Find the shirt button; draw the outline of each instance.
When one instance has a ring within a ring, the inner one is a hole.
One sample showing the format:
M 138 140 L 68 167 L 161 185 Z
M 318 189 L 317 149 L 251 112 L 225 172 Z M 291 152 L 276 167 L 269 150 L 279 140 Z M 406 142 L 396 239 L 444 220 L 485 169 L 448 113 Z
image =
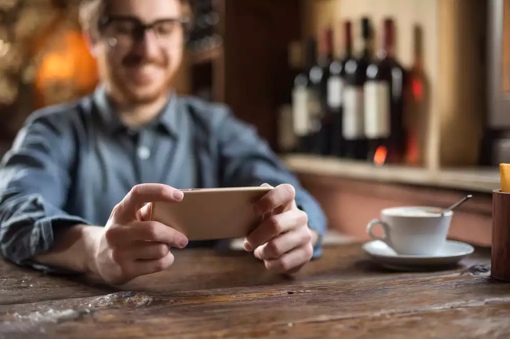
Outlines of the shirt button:
M 149 158 L 151 154 L 151 153 L 148 147 L 142 146 L 143 147 L 139 147 L 137 151 L 137 154 L 140 159 L 145 160 Z

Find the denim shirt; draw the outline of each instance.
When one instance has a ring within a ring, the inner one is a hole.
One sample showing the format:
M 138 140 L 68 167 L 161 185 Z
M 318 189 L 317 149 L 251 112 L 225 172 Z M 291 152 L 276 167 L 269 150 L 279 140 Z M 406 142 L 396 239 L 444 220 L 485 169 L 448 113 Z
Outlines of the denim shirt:
M 44 270 L 53 269 L 31 262 L 33 257 L 50 249 L 59 230 L 78 224 L 105 226 L 114 205 L 118 204 L 134 185 L 141 183 L 164 183 L 179 189 L 246 186 L 259 186 L 264 183 L 276 186 L 282 183 L 290 183 L 296 188 L 296 204 L 308 214 L 309 226 L 322 236 L 326 228 L 326 219 L 317 202 L 302 187 L 295 176 L 287 170 L 265 141 L 260 138 L 253 127 L 237 119 L 226 106 L 208 103 L 196 98 L 172 94 L 165 107 L 153 122 L 137 129 L 132 129 L 121 123 L 108 101 L 103 87 L 98 87 L 94 93 L 75 102 L 43 109 L 33 113 L 20 131 L 11 149 L 3 158 L 0 169 L 0 251 L 5 258 L 20 265 L 27 265 Z M 314 258 L 321 255 L 321 245 L 319 241 L 314 250 Z M 190 246 L 201 245 L 190 241 Z M 206 244 L 217 244 L 212 241 Z

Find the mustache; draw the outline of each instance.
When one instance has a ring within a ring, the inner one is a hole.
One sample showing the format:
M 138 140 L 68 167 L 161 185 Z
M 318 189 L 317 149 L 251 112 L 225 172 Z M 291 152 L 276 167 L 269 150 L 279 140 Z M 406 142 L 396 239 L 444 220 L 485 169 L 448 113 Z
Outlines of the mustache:
M 159 58 L 152 56 L 146 56 L 138 54 L 132 53 L 130 54 L 129 54 L 123 59 L 122 64 L 126 66 L 138 66 L 148 64 L 157 65 L 155 66 L 165 67 L 166 65 L 166 61 L 161 58 Z

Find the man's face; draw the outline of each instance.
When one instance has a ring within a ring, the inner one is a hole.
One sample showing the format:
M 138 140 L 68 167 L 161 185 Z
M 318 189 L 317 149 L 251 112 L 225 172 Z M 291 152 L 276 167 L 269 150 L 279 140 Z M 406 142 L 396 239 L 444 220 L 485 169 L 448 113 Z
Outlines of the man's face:
M 103 81 L 117 100 L 121 100 L 126 103 L 147 103 L 155 100 L 166 94 L 173 78 L 181 62 L 184 45 L 184 28 L 181 22 L 182 16 L 182 6 L 179 0 L 110 0 L 106 20 L 101 21 L 99 34 L 93 41 L 93 50 L 98 62 L 100 73 Z M 144 25 L 152 25 L 150 29 L 143 30 Z

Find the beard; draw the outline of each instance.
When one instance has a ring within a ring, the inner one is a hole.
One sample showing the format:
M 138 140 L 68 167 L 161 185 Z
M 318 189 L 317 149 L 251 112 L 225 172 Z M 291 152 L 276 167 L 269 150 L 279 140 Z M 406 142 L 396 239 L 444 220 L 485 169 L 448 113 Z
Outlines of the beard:
M 149 57 L 145 57 L 135 53 L 131 53 L 124 57 L 119 66 L 109 66 L 104 68 L 107 74 L 105 78 L 110 84 L 111 89 L 116 93 L 118 97 L 123 98 L 124 102 L 132 104 L 147 104 L 167 95 L 175 72 L 170 66 L 169 60 L 165 58 Z

